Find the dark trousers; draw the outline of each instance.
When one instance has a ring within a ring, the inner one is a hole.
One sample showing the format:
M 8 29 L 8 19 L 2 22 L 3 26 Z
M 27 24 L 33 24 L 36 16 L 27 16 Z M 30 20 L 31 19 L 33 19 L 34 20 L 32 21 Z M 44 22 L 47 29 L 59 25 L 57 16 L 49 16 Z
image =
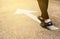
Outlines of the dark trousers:
M 47 13 L 48 5 L 49 0 L 37 0 L 42 13 L 41 16 L 45 19 L 49 19 L 48 12 Z

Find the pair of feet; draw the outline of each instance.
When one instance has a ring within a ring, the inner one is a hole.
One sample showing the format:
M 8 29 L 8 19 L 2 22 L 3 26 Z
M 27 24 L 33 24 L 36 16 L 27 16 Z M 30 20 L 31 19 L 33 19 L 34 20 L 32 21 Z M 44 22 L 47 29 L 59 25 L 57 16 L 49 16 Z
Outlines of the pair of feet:
M 50 19 L 43 20 L 43 18 L 39 17 L 39 18 L 41 21 L 41 25 L 44 29 L 45 28 L 49 30 L 56 30 L 60 28 L 55 27 Z

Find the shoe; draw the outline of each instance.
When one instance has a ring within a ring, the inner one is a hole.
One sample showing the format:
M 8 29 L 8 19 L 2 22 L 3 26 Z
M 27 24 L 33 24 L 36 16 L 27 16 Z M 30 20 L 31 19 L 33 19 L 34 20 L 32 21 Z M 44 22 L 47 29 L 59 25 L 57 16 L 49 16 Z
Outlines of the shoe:
M 41 20 L 41 24 L 40 25 L 44 28 L 50 30 L 56 30 L 60 28 L 55 27 L 52 22 L 53 21 L 48 21 L 50 22 L 46 23 L 42 20 L 39 18 Z

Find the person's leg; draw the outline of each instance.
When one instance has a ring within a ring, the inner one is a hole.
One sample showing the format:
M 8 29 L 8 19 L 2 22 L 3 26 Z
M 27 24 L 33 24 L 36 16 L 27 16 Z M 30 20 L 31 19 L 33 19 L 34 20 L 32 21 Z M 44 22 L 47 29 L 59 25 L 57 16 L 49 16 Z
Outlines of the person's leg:
M 57 27 L 53 26 L 53 24 L 51 20 L 49 19 L 48 10 L 47 12 L 48 6 L 48 4 L 49 0 L 37 0 L 40 8 L 41 10 L 41 14 L 42 12 L 41 16 L 44 24 L 44 27 L 51 30 L 54 30 L 59 29 Z
M 41 17 L 45 19 L 49 19 L 48 12 L 47 13 L 48 6 L 48 2 L 50 1 L 46 0 L 37 0 L 42 13 L 41 16 Z

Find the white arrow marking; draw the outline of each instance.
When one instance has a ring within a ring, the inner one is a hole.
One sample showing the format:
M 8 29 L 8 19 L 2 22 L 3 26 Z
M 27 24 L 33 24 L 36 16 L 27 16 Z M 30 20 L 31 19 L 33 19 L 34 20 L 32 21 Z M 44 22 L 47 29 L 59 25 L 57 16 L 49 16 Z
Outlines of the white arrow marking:
M 38 11 L 33 11 L 21 9 L 18 9 L 16 12 L 16 14 L 24 14 L 28 16 L 39 23 L 41 23 L 41 22 L 36 16 L 31 14 L 32 12 L 36 12 Z M 49 26 L 47 27 L 51 30 L 55 30 L 60 29 L 54 26 Z

